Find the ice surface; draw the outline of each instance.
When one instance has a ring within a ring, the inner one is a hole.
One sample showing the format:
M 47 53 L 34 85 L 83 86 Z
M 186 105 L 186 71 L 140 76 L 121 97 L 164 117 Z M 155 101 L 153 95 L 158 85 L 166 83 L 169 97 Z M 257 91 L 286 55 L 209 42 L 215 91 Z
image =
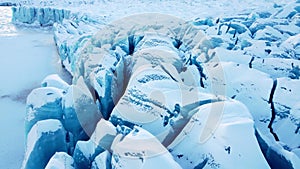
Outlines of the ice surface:
M 0 120 L 0 133 L 4 135 L 0 140 L 0 168 L 10 168 L 12 169 L 21 167 L 24 156 L 24 151 L 25 147 L 24 144 L 25 140 L 24 127 L 24 117 L 25 105 L 22 103 L 13 101 L 7 98 L 5 99 L 0 99 L 0 105 L 1 109 L 0 114 L 2 118 Z
M 35 89 L 28 95 L 27 100 L 26 107 L 25 128 L 25 135 L 27 139 L 27 135 L 32 127 L 35 123 L 41 120 L 50 119 L 55 119 L 62 120 L 63 116 L 63 110 L 61 100 L 62 102 L 62 91 L 56 88 L 52 87 L 45 87 L 43 88 L 39 88 Z
M 105 168 L 109 169 L 111 166 L 111 153 L 109 151 L 105 151 L 103 152 L 96 157 L 92 164 L 92 167 L 90 168 L 95 169 L 101 169 Z
M 269 168 L 267 162 L 265 161 L 255 137 L 253 125 L 254 123 L 250 114 L 245 106 L 239 102 L 230 100 L 231 101 L 213 103 L 200 106 L 198 111 L 192 118 L 172 144 L 168 146 L 168 148 L 176 161 L 184 168 L 196 168 L 198 167 L 213 168 Z M 216 116 L 222 116 L 220 118 Z
M 286 52 L 288 52 L 291 58 L 299 59 L 300 51 L 300 34 L 297 34 L 297 35 L 289 37 L 286 41 L 284 41 L 281 45 Z
M 26 98 L 32 89 L 38 87 L 46 75 L 56 73 L 65 79 L 62 69 L 56 65 L 59 58 L 57 54 L 53 37 L 52 32 L 48 30 L 31 29 L 24 27 L 20 27 L 12 24 L 11 19 L 12 15 L 10 7 L 0 7 L 0 37 L 1 51 L 0 58 L 1 67 L 0 65 L 1 79 L 7 79 L 5 80 L 1 80 L 0 91 L 1 119 L 1 128 L 0 134 L 6 137 L 1 137 L 0 146 L 0 168 L 16 169 L 21 167 L 24 156 L 25 143 L 24 123 Z
M 145 130 L 139 127 L 135 127 L 130 133 L 123 138 L 123 136 L 119 135 L 114 140 L 112 148 L 113 153 L 112 156 L 112 168 L 133 169 L 137 169 L 139 168 L 148 169 L 160 167 L 165 168 L 171 168 L 178 169 L 182 168 L 175 162 L 170 154 L 164 146 L 158 141 L 156 137 L 155 137 Z
M 289 77 L 293 79 L 298 79 L 299 77 L 299 73 L 298 75 L 299 70 L 300 62 L 299 60 L 292 59 L 274 58 L 265 58 L 263 59 L 259 58 L 255 58 L 252 62 L 252 67 L 263 72 L 268 74 L 274 79 L 276 78 Z
M 46 167 L 44 168 L 47 169 L 74 169 L 74 162 L 73 158 L 66 153 L 64 152 L 56 152 L 51 158 L 48 163 Z
M 269 76 L 269 75 L 254 69 L 250 69 L 247 65 L 231 62 L 210 62 L 204 65 L 204 69 L 208 78 L 205 82 L 207 87 L 206 87 L 208 91 L 216 94 L 225 95 L 240 101 L 246 105 L 254 117 L 257 123 L 260 119 L 269 118 L 270 114 L 270 107 L 267 101 L 269 98 L 271 90 L 273 84 L 273 80 Z M 238 74 L 235 72 L 239 72 Z
M 260 131 L 256 131 L 256 134 L 255 132 L 258 141 L 266 159 L 267 159 L 269 164 L 271 168 L 289 168 L 293 169 L 294 168 L 298 168 L 300 163 L 299 157 L 295 154 L 285 150 L 282 146 L 266 137 Z
M 75 148 L 74 152 L 73 157 L 75 161 L 75 167 L 79 169 L 83 169 L 88 168 L 92 165 L 92 163 L 96 156 L 103 152 L 104 150 L 94 142 L 91 140 L 87 141 L 78 141 Z
M 300 139 L 299 130 L 299 115 L 297 111 L 297 106 L 300 102 L 298 101 L 300 100 L 299 95 L 292 93 L 295 91 L 299 90 L 300 81 L 298 80 L 293 80 L 285 78 L 279 78 L 281 79 L 277 79 L 277 90 L 275 91 L 273 99 L 276 116 L 275 121 L 273 125 L 274 130 L 277 134 L 279 138 L 279 140 L 286 144 L 286 149 L 290 151 L 300 146 L 300 144 L 298 140 Z M 290 98 L 288 99 L 285 98 Z
M 49 26 L 53 25 L 53 23 L 57 22 L 61 22 L 64 18 L 68 19 L 70 15 L 70 11 L 69 10 L 61 9 L 54 9 L 49 7 L 41 8 L 25 6 L 20 6 L 16 7 L 12 7 L 13 15 L 12 21 L 14 22 L 18 22 L 28 24 L 36 24 L 42 26 Z
M 51 119 L 50 120 L 46 120 L 38 121 L 32 128 L 28 134 L 27 141 L 25 157 L 23 163 L 22 168 L 25 169 L 37 169 L 44 168 L 47 164 L 50 159 L 55 153 L 56 152 L 61 152 L 59 151 L 65 152 L 67 151 L 67 147 L 65 137 L 66 139 L 66 132 L 62 125 L 60 121 Z
M 41 86 L 44 87 L 53 87 L 64 90 L 66 92 L 68 90 L 69 86 L 70 85 L 63 80 L 61 78 L 58 74 L 51 74 L 53 75 L 49 75 L 42 81 Z
M 101 115 L 98 109 L 90 92 L 82 78 L 80 78 L 77 83 L 76 85 L 71 85 L 71 86 L 68 91 L 65 98 L 64 113 L 64 123 L 68 131 L 72 132 L 73 133 L 75 144 L 77 140 L 86 139 L 92 134 L 95 128 L 98 121 L 101 117 Z
M 132 1 L 124 2 L 114 1 L 65 1 L 61 2 L 45 1 L 24 1 L 20 6 L 14 7 L 14 22 L 43 26 L 53 26 L 56 44 L 61 58 L 61 64 L 74 76 L 73 85 L 69 86 L 56 77 L 48 77 L 41 85 L 60 88 L 63 96 L 60 102 L 63 112 L 61 122 L 67 129 L 68 153 L 72 154 L 75 147 L 74 162 L 82 168 L 97 167 L 94 140 L 108 150 L 115 135 L 115 128 L 107 123 L 106 127 L 99 129 L 96 125 L 101 116 L 108 119 L 118 128 L 127 125 L 129 133 L 116 136 L 113 145 L 112 165 L 117 168 L 144 165 L 151 168 L 156 167 L 155 158 L 153 163 L 140 156 L 135 159 L 129 159 L 119 156 L 126 150 L 137 150 L 131 146 L 131 133 L 143 138 L 144 128 L 151 138 L 155 136 L 166 146 L 175 139 L 175 143 L 190 139 L 197 139 L 194 135 L 190 137 L 177 136 L 184 129 L 189 128 L 190 123 L 199 115 L 202 121 L 211 115 L 218 117 L 219 113 L 229 115 L 213 119 L 220 122 L 220 126 L 212 126 L 208 118 L 201 134 L 205 136 L 215 135 L 198 147 L 207 154 L 193 157 L 193 152 L 186 152 L 194 164 L 180 162 L 181 165 L 192 165 L 196 168 L 225 166 L 236 167 L 236 161 L 241 161 L 237 164 L 257 165 L 261 168 L 269 168 L 261 154 L 254 136 L 253 123 L 247 109 L 238 103 L 221 96 L 214 96 L 206 93 L 220 94 L 243 102 L 253 116 L 256 129 L 264 138 L 257 137 L 263 152 L 271 167 L 281 164 L 288 168 L 297 168 L 299 164 L 297 142 L 299 126 L 298 96 L 294 93 L 299 86 L 298 81 L 300 73 L 298 65 L 299 5 L 298 1 L 285 5 L 289 1 L 239 2 L 233 0 L 216 3 L 212 1 L 178 2 L 161 2 L 157 3 L 141 1 L 131 5 Z M 139 13 L 147 11 L 174 14 L 190 21 L 189 23 L 177 18 L 170 22 L 170 18 L 162 15 L 155 18 L 145 14 L 140 18 L 133 16 L 112 23 L 107 31 L 104 25 L 129 14 Z M 211 113 L 208 106 L 217 107 L 223 104 L 230 105 L 228 110 Z M 37 101 L 33 97 L 31 102 L 40 107 L 47 106 L 48 100 Z M 169 164 L 178 167 L 169 154 L 161 157 Z M 173 154 L 174 149 L 168 149 L 177 161 L 184 160 L 183 154 Z M 107 154 L 97 158 L 102 166 L 106 160 Z M 242 136 L 240 129 L 246 130 L 246 137 Z M 86 141 L 76 141 L 82 139 L 87 140 L 91 134 L 93 139 Z M 274 138 L 277 133 L 280 142 L 275 142 Z M 231 141 L 233 145 L 222 145 Z M 161 143 L 155 143 L 155 147 L 160 147 Z M 143 132 L 134 133 L 137 128 Z M 105 135 L 106 128 L 110 134 Z M 286 97 L 294 100 L 286 101 Z M 244 138 L 245 146 L 241 143 Z M 93 36 L 99 29 L 103 29 Z M 205 113 L 198 113 L 199 109 Z M 227 136 L 221 135 L 228 132 Z

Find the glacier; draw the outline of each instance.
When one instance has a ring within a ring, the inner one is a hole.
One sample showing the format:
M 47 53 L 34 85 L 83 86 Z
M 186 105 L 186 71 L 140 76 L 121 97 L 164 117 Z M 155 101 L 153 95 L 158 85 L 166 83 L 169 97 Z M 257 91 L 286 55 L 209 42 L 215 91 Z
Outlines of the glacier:
M 56 152 L 51 158 L 48 163 L 46 167 L 44 168 L 47 169 L 59 169 L 63 168 L 68 169 L 74 169 L 74 162 L 73 158 L 66 153 L 64 152 Z
M 28 134 L 27 140 L 25 157 L 23 163 L 22 168 L 27 169 L 33 169 L 44 168 L 47 164 L 50 159 L 55 153 L 60 151 L 65 152 L 67 151 L 67 146 L 65 138 L 66 138 L 66 132 L 63 126 L 59 120 L 49 119 L 47 120 L 42 120 L 37 122 L 32 128 Z
M 300 164 L 299 155 L 299 98 L 296 93 L 299 88 L 299 0 L 282 6 L 274 4 L 271 10 L 245 13 L 238 16 L 233 16 L 198 18 L 188 22 L 167 14 L 139 14 L 117 20 L 116 16 L 106 17 L 89 13 L 78 12 L 77 9 L 51 8 L 47 6 L 22 5 L 13 7 L 14 23 L 41 26 L 53 26 L 54 36 L 62 65 L 73 75 L 73 81 L 70 86 L 55 75 L 45 78 L 40 88 L 33 90 L 27 99 L 26 122 L 26 132 L 30 138 L 39 123 L 51 119 L 59 120 L 65 131 L 61 139 L 65 139 L 62 144 L 66 153 L 64 158 L 73 159 L 68 162 L 68 168 L 99 168 L 103 167 L 128 168 L 153 168 L 157 162 L 163 160 L 162 166 L 174 168 L 230 168 L 234 167 L 253 168 L 298 168 Z M 41 165 L 56 165 L 55 160 L 61 158 L 50 151 L 52 156 L 41 160 Z M 27 150 L 23 168 L 33 165 L 30 159 L 35 157 L 35 151 Z M 155 153 L 155 149 L 162 153 L 154 158 L 149 158 L 146 153 Z M 31 138 L 26 144 L 33 144 Z M 59 147 L 54 152 L 63 151 Z M 155 148 L 152 152 L 147 146 Z

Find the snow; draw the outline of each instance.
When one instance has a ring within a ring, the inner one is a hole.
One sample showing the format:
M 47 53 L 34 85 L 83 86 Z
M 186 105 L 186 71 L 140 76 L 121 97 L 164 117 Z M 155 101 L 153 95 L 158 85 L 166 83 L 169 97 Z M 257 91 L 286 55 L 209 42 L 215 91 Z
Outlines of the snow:
M 0 7 L 1 14 L 0 25 L 0 36 L 1 52 L 0 56 L 1 62 L 0 71 L 1 73 L 0 78 L 6 80 L 1 80 L 0 91 L 1 116 L 0 121 L 1 135 L 5 135 L 7 137 L 2 137 L 0 143 L 0 168 L 15 169 L 20 168 L 24 157 L 25 141 L 24 129 L 25 107 L 26 98 L 32 89 L 38 87 L 43 78 L 47 75 L 53 73 L 57 73 L 65 79 L 69 76 L 57 65 L 58 59 L 52 35 L 48 30 L 30 29 L 13 25 L 10 21 L 12 16 L 11 9 L 8 7 Z M 17 141 L 10 141 L 12 140 L 19 140 Z
M 227 101 L 207 104 L 199 107 L 199 109 L 174 141 L 168 148 L 176 161 L 184 168 L 195 168 L 200 165 L 206 168 L 269 168 L 269 167 L 260 150 L 259 146 L 254 135 L 253 121 L 249 112 L 245 106 L 239 102 L 231 100 Z
M 103 119 L 101 119 L 97 124 L 97 126 L 90 139 L 93 142 L 97 145 L 98 145 L 107 150 L 110 150 L 111 146 L 113 140 L 117 134 L 117 130 L 115 126 L 114 127 L 112 123 Z
M 129 134 L 124 137 L 120 135 L 117 136 L 114 141 L 112 147 L 113 154 L 112 155 L 112 167 L 118 169 L 118 168 L 127 169 L 140 169 L 138 168 L 148 169 L 160 167 L 164 168 L 181 169 L 181 167 L 175 162 L 170 154 L 164 146 L 158 141 L 156 137 L 155 137 L 145 130 L 139 127 L 135 127 Z
M 32 127 L 35 123 L 41 120 L 50 119 L 55 119 L 62 120 L 63 110 L 61 102 L 62 98 L 62 94 L 61 91 L 56 88 L 50 87 L 45 87 L 43 88 L 39 88 L 32 90 L 32 92 L 28 95 L 27 100 L 26 106 L 25 125 L 25 136 L 27 139 L 27 135 Z
M 246 105 L 254 117 L 257 123 L 259 119 L 268 118 L 270 115 L 270 109 L 268 103 L 265 101 L 269 99 L 271 89 L 273 84 L 273 80 L 269 76 L 269 75 L 254 69 L 250 69 L 247 65 L 231 62 L 209 62 L 203 66 L 208 77 L 205 83 L 207 87 L 207 91 L 213 93 L 227 96 L 235 99 L 240 101 Z M 234 72 L 239 72 L 238 74 Z
M 184 167 L 201 168 L 212 168 L 219 167 L 232 168 L 238 165 L 254 166 L 251 168 L 269 168 L 262 154 L 263 153 L 272 168 L 276 165 L 293 168 L 299 168 L 299 133 L 299 97 L 295 94 L 299 86 L 299 38 L 299 1 L 265 1 L 261 2 L 232 0 L 219 2 L 211 1 L 130 1 L 123 2 L 119 0 L 105 1 L 47 1 L 27 0 L 13 7 L 13 21 L 17 26 L 7 23 L 10 16 L 4 14 L 1 23 L 1 45 L 13 52 L 3 52 L 8 56 L 15 52 L 21 59 L 2 59 L 4 65 L 23 65 L 21 66 L 4 66 L 3 71 L 6 84 L 0 90 L 1 100 L 23 100 L 32 88 L 38 87 L 40 80 L 35 79 L 57 72 L 55 65 L 50 69 L 45 65 L 55 60 L 58 66 L 62 65 L 74 76 L 72 86 L 55 75 L 48 76 L 41 84 L 42 88 L 34 90 L 28 97 L 26 118 L 33 121 L 31 125 L 27 125 L 27 129 L 37 130 L 37 124 L 48 118 L 57 118 L 66 130 L 66 145 L 69 154 L 73 155 L 77 168 L 97 167 L 98 163 L 104 164 L 110 154 L 100 154 L 104 148 L 112 151 L 112 165 L 116 168 L 131 168 L 135 167 L 156 168 L 156 161 L 164 162 L 163 167 L 178 168 Z M 161 150 L 164 154 L 145 160 L 142 154 L 149 151 L 153 155 L 150 145 Z M 29 158 L 36 156 L 36 150 L 30 147 L 25 155 L 24 166 L 32 164 Z M 34 48 L 28 54 L 28 60 L 24 52 L 16 52 L 14 44 L 19 37 L 22 44 L 18 49 Z M 206 124 L 199 130 L 194 124 L 195 119 Z M 47 41 L 51 27 L 53 27 L 55 46 L 52 39 Z M 56 105 L 58 116 L 49 113 L 53 107 L 52 102 Z M 55 44 L 60 57 L 60 63 L 50 55 L 56 56 Z M 17 71 L 14 82 L 9 80 L 13 71 Z M 25 25 L 34 28 L 47 27 L 37 31 L 29 30 Z M 139 138 L 149 140 L 141 143 L 141 150 L 135 145 L 140 143 Z M 111 122 L 105 121 L 96 125 L 102 116 Z M 28 145 L 42 141 L 38 140 L 28 140 Z M 197 152 L 185 151 L 189 148 L 202 150 Z M 182 156 L 188 156 L 192 163 L 186 162 Z M 51 157 L 41 160 L 44 166 Z M 44 118 L 38 111 L 47 112 Z M 90 135 L 95 138 L 85 141 Z M 114 126 L 120 134 L 116 136 Z M 186 154 L 175 154 L 179 150 Z M 34 138 L 31 131 L 29 139 Z M 39 71 L 33 69 L 36 64 Z M 213 96 L 218 93 L 225 96 Z M 200 146 L 197 138 L 200 134 Z M 124 156 L 133 155 L 133 159 Z M 172 149 L 165 149 L 171 144 Z M 241 101 L 242 104 L 229 98 Z M 215 107 L 218 111 L 210 111 Z M 262 149 L 257 145 L 257 139 Z
M 299 116 L 296 112 L 297 106 L 300 103 L 299 98 L 300 100 L 299 95 L 293 93 L 294 91 L 298 91 L 299 89 L 300 81 L 295 79 L 282 78 L 278 78 L 280 79 L 277 79 L 277 89 L 274 94 L 274 98 L 273 98 L 276 115 L 275 121 L 273 125 L 275 127 L 273 127 L 277 134 L 280 140 L 281 141 L 288 147 L 287 149 L 291 151 L 292 150 L 299 147 L 300 145 L 299 141 L 298 141 L 300 138 L 299 131 L 296 130 L 299 126 Z M 285 99 L 288 98 L 290 99 Z
M 78 141 L 75 148 L 74 152 L 73 157 L 75 161 L 75 168 L 83 169 L 88 168 L 90 167 L 95 157 L 104 151 L 101 147 L 96 144 L 91 140 L 87 141 Z
M 300 51 L 300 34 L 297 34 L 297 35 L 289 37 L 288 39 L 281 44 L 281 47 L 290 54 L 292 58 L 294 58 L 299 59 Z
M 60 78 L 58 74 L 51 74 L 53 75 L 49 75 L 42 81 L 41 86 L 44 87 L 53 87 L 64 90 L 65 93 L 68 89 L 69 88 L 69 84 L 65 82 L 65 81 Z
M 60 100 L 62 99 L 62 91 L 54 87 L 43 87 L 41 88 L 37 88 L 31 91 L 27 98 L 27 105 L 34 109 L 42 108 L 44 106 L 49 103 L 53 103 L 60 104 Z
M 265 73 L 269 74 L 273 79 L 285 77 L 295 78 L 295 80 L 298 76 L 297 72 L 293 72 L 293 69 L 300 66 L 300 61 L 298 60 L 293 59 L 277 58 L 265 58 L 263 59 L 259 58 L 255 58 L 252 62 L 252 67 Z
M 3 98 L 5 99 L 0 99 L 0 105 L 1 109 L 0 114 L 1 115 L 0 122 L 0 133 L 2 136 L 0 140 L 0 168 L 16 169 L 21 167 L 22 161 L 24 157 L 24 152 L 25 148 L 24 143 L 25 143 L 24 138 L 25 138 L 24 131 L 24 117 L 25 107 L 24 103 L 16 102 L 8 98 Z
M 73 158 L 66 153 L 64 152 L 56 152 L 51 158 L 48 163 L 46 167 L 44 168 L 47 169 L 74 169 L 74 162 Z
M 66 152 L 67 151 L 67 147 L 65 137 L 66 139 L 66 133 L 60 121 L 51 119 L 47 120 L 38 121 L 35 125 L 34 125 L 28 134 L 25 155 L 22 167 L 22 169 L 33 169 L 44 168 L 54 153 L 58 151 L 62 151 Z M 46 145 L 48 146 L 43 146 Z
M 10 93 L 14 93 L 19 92 L 23 89 L 31 90 L 33 86 L 37 86 L 46 75 L 51 72 L 54 73 L 56 72 L 55 68 L 57 63 L 57 55 L 54 44 L 51 34 L 47 33 L 31 31 L 22 33 L 22 31 L 17 35 L 11 36 L 7 36 L 6 32 L 2 37 L 2 33 L 0 41 L 3 54 L 0 55 L 1 61 L 1 78 L 6 80 L 2 82 L 1 89 L 1 94 L 6 95 Z M 19 76 L 12 76 L 13 73 Z M 31 48 L 35 50 L 26 50 Z
M 104 152 L 98 155 L 95 159 L 92 164 L 92 167 L 90 168 L 94 169 L 98 169 L 109 168 L 111 163 L 111 155 L 109 151 L 104 151 Z

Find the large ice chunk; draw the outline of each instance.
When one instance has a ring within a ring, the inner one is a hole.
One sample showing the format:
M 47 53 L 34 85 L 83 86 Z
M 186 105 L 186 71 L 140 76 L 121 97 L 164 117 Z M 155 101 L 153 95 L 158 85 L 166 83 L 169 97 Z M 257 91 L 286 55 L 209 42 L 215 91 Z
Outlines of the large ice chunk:
M 40 169 L 45 167 L 52 156 L 57 152 L 67 152 L 66 137 L 66 132 L 63 126 L 59 120 L 50 119 L 48 120 L 43 120 L 36 123 L 32 128 L 28 134 L 26 147 L 26 151 L 22 167 L 22 169 Z
M 41 120 L 50 119 L 55 119 L 62 120 L 63 115 L 62 104 L 62 99 L 63 95 L 62 90 L 52 87 L 42 87 L 44 88 L 39 88 L 35 89 L 28 95 L 27 100 L 26 107 L 25 128 L 25 135 L 27 136 L 28 133 L 32 127 L 35 123 Z
M 299 60 L 300 56 L 299 57 L 300 53 L 300 33 L 296 34 L 298 35 L 292 36 L 291 36 L 281 44 L 282 49 L 286 52 L 288 53 L 289 57 Z
M 74 162 L 73 158 L 66 153 L 64 152 L 56 152 L 51 158 L 48 163 L 46 167 L 44 168 L 47 169 L 75 169 L 74 166 Z
M 300 82 L 299 80 L 293 80 L 286 78 L 278 78 L 277 81 L 277 86 L 273 98 L 274 109 L 276 116 L 272 126 L 280 141 L 286 145 L 284 146 L 288 151 L 292 151 L 294 149 L 299 148 L 300 144 L 299 139 L 300 141 L 300 130 L 299 132 L 300 124 L 300 112 L 296 110 L 299 109 L 300 100 L 300 96 L 294 93 L 299 90 Z
M 163 168 L 182 169 L 174 160 L 171 155 L 163 145 L 151 134 L 145 130 L 139 127 L 135 127 L 129 134 L 125 136 L 120 133 L 115 139 L 112 146 L 113 155 L 112 156 L 112 168 L 121 169 L 138 169 L 142 168 L 144 169 Z
M 53 87 L 64 90 L 66 92 L 68 89 L 70 85 L 60 78 L 58 74 L 51 74 L 53 75 L 49 75 L 42 81 L 41 86 L 44 87 Z
M 85 141 L 78 141 L 75 148 L 74 152 L 73 157 L 75 161 L 76 168 L 83 169 L 90 167 L 97 156 L 105 150 L 111 150 L 111 145 L 113 141 L 117 134 L 117 132 L 116 127 L 111 124 L 110 122 L 103 119 L 101 119 L 98 123 L 96 128 L 93 134 L 90 139 L 91 140 Z M 106 161 L 102 164 L 101 163 L 99 158 L 96 163 L 97 164 L 93 164 L 96 168 L 96 166 L 100 165 L 106 165 Z M 103 157 L 98 157 L 101 158 L 105 158 Z M 103 156 L 105 155 L 100 155 Z
M 90 167 L 93 161 L 97 155 L 104 151 L 99 145 L 95 144 L 96 143 L 92 140 L 88 140 L 90 141 L 78 141 L 75 148 L 73 155 L 73 157 L 75 161 L 75 167 L 79 169 L 85 169 Z
M 252 114 L 257 125 L 260 123 L 266 123 L 262 121 L 270 118 L 271 111 L 270 106 L 268 102 L 273 84 L 273 79 L 270 78 L 268 74 L 250 68 L 246 65 L 236 63 L 232 62 L 212 62 L 204 64 L 204 71 L 208 78 L 205 82 L 205 86 L 208 92 L 211 92 L 216 94 L 223 95 L 233 98 L 240 101 L 246 105 Z M 266 124 L 260 124 L 265 125 Z
M 110 152 L 106 150 L 106 151 L 103 152 L 96 157 L 92 164 L 92 165 L 91 169 L 110 169 L 111 167 L 111 154 Z
M 273 140 L 270 139 L 263 134 L 258 130 L 257 130 L 255 134 L 260 145 L 261 149 L 271 168 L 278 169 L 284 168 L 289 169 L 295 169 L 300 167 L 300 158 L 295 153 L 295 151 L 291 152 L 290 153 L 287 149 L 286 151 L 283 146 Z
M 253 121 L 251 116 L 246 107 L 238 101 L 228 100 L 230 101 L 219 102 L 207 104 L 199 107 L 198 111 L 190 120 L 178 136 L 168 148 L 176 161 L 180 164 L 182 168 L 250 168 L 269 168 L 269 167 L 261 152 L 254 133 Z
M 73 134 L 74 138 L 74 142 L 80 139 L 88 139 L 88 136 L 91 136 L 97 124 L 101 117 L 101 115 L 88 88 L 85 83 L 82 77 L 78 80 L 76 85 L 71 85 L 65 97 L 64 118 L 64 122 L 65 128 Z
M 273 79 L 284 77 L 289 77 L 293 79 L 299 79 L 300 73 L 300 61 L 298 60 L 293 59 L 277 58 L 266 58 L 262 59 L 258 58 L 255 58 L 252 63 L 252 67 L 265 73 L 269 74 Z
M 131 77 L 125 93 L 119 101 L 113 110 L 111 115 L 110 120 L 114 125 L 120 124 L 127 125 L 124 123 L 128 123 L 127 126 L 132 127 L 133 126 L 129 124 L 134 124 L 140 126 L 156 136 L 159 140 L 163 141 L 171 129 L 171 124 L 179 118 L 179 111 L 175 110 L 176 104 L 178 108 L 182 102 L 182 94 L 181 90 L 180 85 L 175 82 L 168 74 L 158 67 L 154 69 L 149 66 L 145 66 L 136 70 Z M 178 92 L 170 93 L 170 91 L 174 91 L 174 90 Z

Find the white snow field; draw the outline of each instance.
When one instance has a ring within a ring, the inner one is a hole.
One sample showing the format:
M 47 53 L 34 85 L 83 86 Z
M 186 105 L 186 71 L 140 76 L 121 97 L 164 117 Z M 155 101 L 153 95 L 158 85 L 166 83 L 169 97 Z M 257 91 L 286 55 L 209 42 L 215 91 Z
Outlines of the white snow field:
M 0 0 L 1 5 L 12 5 L 12 16 L 9 7 L 3 7 L 0 21 L 1 75 L 0 104 L 4 106 L 1 124 L 1 131 L 5 137 L 0 142 L 0 168 L 40 169 L 45 168 L 88 169 L 113 168 L 124 169 L 181 168 L 186 169 L 249 168 L 296 169 L 300 168 L 300 73 L 300 1 L 275 0 L 251 1 L 230 0 L 186 1 L 85 0 L 43 1 L 34 0 L 18 1 L 10 1 Z M 12 142 L 18 137 L 18 144 Z M 72 83 L 68 74 L 72 74 Z
M 40 85 L 40 84 L 44 77 L 52 73 L 57 73 L 63 76 L 65 76 L 60 67 L 58 57 L 53 38 L 53 36 L 49 30 L 28 29 L 13 25 L 11 22 L 12 13 L 10 7 L 0 7 L 0 47 L 1 51 L 0 58 L 1 62 L 0 70 L 1 74 L 0 95 L 1 116 L 0 121 L 0 132 L 2 136 L 0 140 L 0 168 L 15 169 L 20 168 L 23 160 L 25 147 L 24 123 L 26 102 L 26 98 L 30 91 Z

